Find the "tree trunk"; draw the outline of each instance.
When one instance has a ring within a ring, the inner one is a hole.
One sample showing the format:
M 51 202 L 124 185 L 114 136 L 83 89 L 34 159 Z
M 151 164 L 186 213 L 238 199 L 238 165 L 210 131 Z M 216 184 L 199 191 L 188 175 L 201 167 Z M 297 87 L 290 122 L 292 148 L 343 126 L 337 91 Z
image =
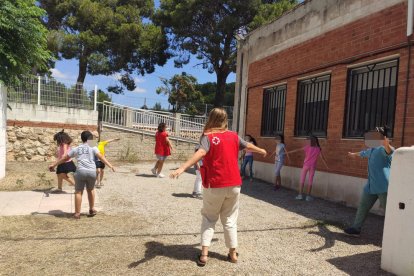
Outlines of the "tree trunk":
M 224 104 L 224 99 L 226 86 L 226 82 L 228 74 L 228 73 L 221 71 L 220 71 L 215 74 L 217 74 L 217 78 L 216 91 L 214 105 L 216 107 L 222 107 Z
M 83 53 L 80 57 L 79 62 L 79 69 L 76 86 L 74 97 L 74 103 L 76 107 L 78 107 L 83 104 L 82 103 L 83 84 L 86 77 L 87 69 L 87 58 Z

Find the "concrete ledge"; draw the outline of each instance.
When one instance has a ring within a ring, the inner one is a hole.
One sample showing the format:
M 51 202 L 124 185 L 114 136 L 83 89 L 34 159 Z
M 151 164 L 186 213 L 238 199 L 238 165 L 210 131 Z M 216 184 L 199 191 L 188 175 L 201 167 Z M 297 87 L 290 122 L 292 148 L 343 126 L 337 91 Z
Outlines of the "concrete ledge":
M 318 171 L 315 174 L 312 192 L 314 196 L 334 202 L 340 203 L 350 207 L 356 207 L 358 206 L 363 188 L 367 179 Z M 281 173 L 282 177 L 282 185 L 285 187 L 296 191 L 299 187 L 301 168 L 284 166 Z M 275 179 L 274 172 L 274 164 L 255 161 L 253 169 L 255 177 L 270 183 L 274 183 Z M 379 206 L 379 202 L 377 202 L 372 210 L 373 213 L 383 215 L 384 211 Z

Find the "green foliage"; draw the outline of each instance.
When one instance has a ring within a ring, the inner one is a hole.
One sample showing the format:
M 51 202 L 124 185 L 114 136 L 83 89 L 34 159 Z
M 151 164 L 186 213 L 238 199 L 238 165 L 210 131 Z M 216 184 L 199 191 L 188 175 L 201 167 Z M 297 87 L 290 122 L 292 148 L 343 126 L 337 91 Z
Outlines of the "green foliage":
M 49 61 L 52 57 L 51 53 L 47 50 L 47 30 L 42 24 L 40 17 L 44 15 L 44 11 L 35 5 L 36 0 L 2 0 L 0 3 L 0 79 L 5 83 L 13 83 L 18 82 L 19 75 L 28 74 L 34 70 L 41 71 L 47 71 L 47 66 Z
M 249 29 L 253 30 L 261 26 L 271 22 L 280 17 L 282 14 L 291 9 L 298 4 L 298 0 L 280 0 L 276 1 L 263 1 L 268 3 L 265 3 L 260 6 L 258 11 L 252 22 L 249 25 Z
M 198 112 L 197 108 L 193 103 L 203 103 L 203 96 L 201 92 L 197 90 L 197 81 L 195 77 L 184 72 L 181 75 L 177 74 L 170 79 L 161 79 L 163 86 L 158 87 L 156 91 L 158 95 L 159 94 L 163 94 L 168 96 L 169 103 L 173 105 L 174 110 L 180 112 L 185 112 L 189 114 L 197 114 Z
M 163 109 L 161 105 L 162 104 L 158 102 L 156 103 L 155 104 L 152 109 L 152 110 L 159 111 L 163 111 Z
M 200 91 L 202 94 L 204 99 L 204 103 L 209 104 L 214 104 L 215 95 L 216 91 L 217 84 L 214 82 L 209 82 L 202 84 L 198 84 L 196 85 L 196 89 Z M 224 101 L 223 104 L 225 106 L 233 106 L 234 104 L 235 87 L 235 83 L 233 81 L 232 83 L 228 83 L 226 84 Z
M 289 7 L 281 2 L 293 2 L 291 1 L 273 1 L 275 4 L 268 4 L 269 1 L 253 0 L 161 0 L 160 8 L 156 13 L 155 22 L 164 28 L 165 32 L 169 35 L 172 51 L 176 58 L 175 63 L 176 67 L 181 67 L 189 62 L 190 54 L 196 55 L 201 62 L 201 65 L 211 73 L 215 73 L 217 77 L 215 98 L 214 103 L 217 106 L 222 106 L 224 102 L 224 97 L 226 89 L 226 79 L 231 72 L 235 72 L 236 68 L 237 42 L 234 35 L 242 29 L 248 29 L 249 26 L 259 14 L 257 21 L 264 22 L 279 14 L 279 10 L 278 6 L 282 5 L 282 10 Z M 271 8 L 271 12 L 266 10 Z
M 112 102 L 112 100 L 110 96 L 102 90 L 100 89 L 98 89 L 97 102 L 101 103 L 102 102 L 106 101 L 107 102 Z M 89 92 L 89 97 L 92 102 L 94 99 L 94 90 L 93 90 Z
M 73 59 L 79 60 L 78 82 L 83 83 L 87 73 L 94 75 L 101 74 L 110 75 L 116 72 L 123 72 L 119 87 L 112 88 L 112 92 L 121 94 L 124 88 L 131 90 L 135 89 L 135 84 L 130 75 L 134 73 L 144 74 L 153 72 L 156 65 L 164 65 L 169 56 L 167 52 L 168 44 L 162 29 L 148 22 L 154 11 L 154 4 L 152 0 L 104 0 L 38 0 L 39 4 L 48 12 L 44 20 L 48 28 L 52 30 L 49 36 L 49 47 L 54 50 L 58 58 Z

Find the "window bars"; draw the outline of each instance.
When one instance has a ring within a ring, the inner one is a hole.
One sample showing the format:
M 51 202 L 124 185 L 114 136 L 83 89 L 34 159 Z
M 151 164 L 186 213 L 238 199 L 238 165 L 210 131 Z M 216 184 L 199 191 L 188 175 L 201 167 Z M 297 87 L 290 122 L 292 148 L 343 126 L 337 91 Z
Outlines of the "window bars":
M 304 137 L 302 136 L 314 135 L 320 137 L 327 137 L 327 131 L 329 107 L 330 81 L 330 74 L 318 77 L 302 80 L 298 82 L 297 97 L 295 128 L 295 136 Z
M 387 125 L 391 131 L 391 138 L 393 134 L 394 118 L 396 106 L 397 83 L 398 71 L 398 59 L 390 61 L 375 63 L 348 70 L 348 81 L 345 118 L 344 123 L 344 137 L 349 138 L 361 138 L 366 131 L 371 130 L 378 126 L 382 126 Z
M 274 87 L 265 89 L 263 94 L 262 117 L 261 136 L 272 137 L 283 134 L 284 130 L 285 108 L 286 101 L 286 97 L 287 85 L 280 85 Z

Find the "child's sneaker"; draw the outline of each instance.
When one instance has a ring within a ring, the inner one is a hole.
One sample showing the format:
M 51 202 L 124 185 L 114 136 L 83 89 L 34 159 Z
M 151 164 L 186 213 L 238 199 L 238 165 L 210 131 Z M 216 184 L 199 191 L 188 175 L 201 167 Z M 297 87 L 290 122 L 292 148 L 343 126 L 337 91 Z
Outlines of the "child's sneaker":
M 165 178 L 165 175 L 164 175 L 160 173 L 160 174 L 157 175 L 158 178 Z
M 303 200 L 303 198 L 302 194 L 300 194 L 294 198 L 297 200 Z
M 157 175 L 156 169 L 154 168 L 152 168 L 151 171 L 153 174 L 153 175 Z
M 344 233 L 350 236 L 357 237 L 361 236 L 360 235 L 360 231 L 352 227 L 346 229 L 345 228 Z
M 313 201 L 314 200 L 313 197 L 312 197 L 308 195 L 308 197 L 307 195 L 305 200 L 309 202 L 309 201 Z

